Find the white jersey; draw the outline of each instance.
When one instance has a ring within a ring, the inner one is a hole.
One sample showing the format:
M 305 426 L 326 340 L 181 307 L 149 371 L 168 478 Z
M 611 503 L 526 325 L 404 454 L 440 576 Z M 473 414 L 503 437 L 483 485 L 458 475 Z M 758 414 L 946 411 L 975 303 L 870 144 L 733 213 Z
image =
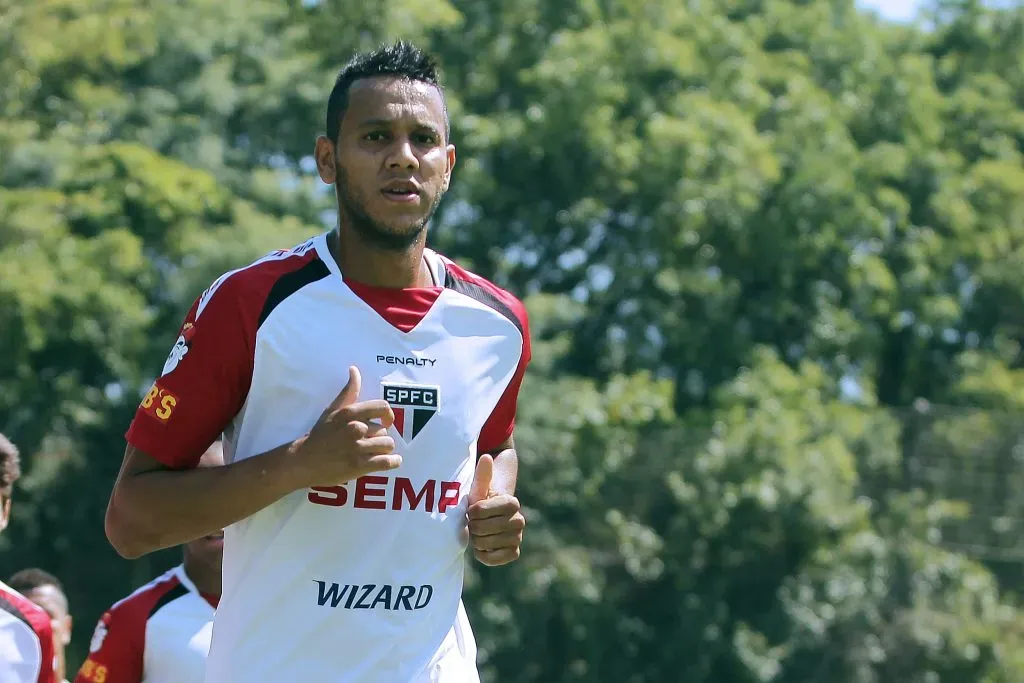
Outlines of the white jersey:
M 160 377 L 143 401 L 127 436 L 132 445 L 173 467 L 193 467 L 208 444 L 224 431 L 225 458 L 231 463 L 268 451 L 305 434 L 347 383 L 349 365 L 357 365 L 363 377 L 360 400 L 384 398 L 391 403 L 397 420 L 391 431 L 404 464 L 397 470 L 362 477 L 350 483 L 296 491 L 225 531 L 223 592 L 215 622 L 206 680 L 210 683 L 261 681 L 270 671 L 276 680 L 313 680 L 328 683 L 477 681 L 475 642 L 461 602 L 466 542 L 466 509 L 477 453 L 498 447 L 512 434 L 517 394 L 529 356 L 528 325 L 522 304 L 506 292 L 428 250 L 424 256 L 436 282 L 434 287 L 400 290 L 375 288 L 345 280 L 321 235 L 292 250 L 273 253 L 246 268 L 223 275 L 194 303 Z
M 96 626 L 90 642 L 89 654 L 74 683 L 203 683 L 205 664 L 210 645 L 216 598 L 200 594 L 185 572 L 183 566 L 179 565 L 141 587 L 114 605 L 103 614 Z
M 44 610 L 4 583 L 0 581 L 0 683 L 55 683 L 55 663 L 51 619 Z

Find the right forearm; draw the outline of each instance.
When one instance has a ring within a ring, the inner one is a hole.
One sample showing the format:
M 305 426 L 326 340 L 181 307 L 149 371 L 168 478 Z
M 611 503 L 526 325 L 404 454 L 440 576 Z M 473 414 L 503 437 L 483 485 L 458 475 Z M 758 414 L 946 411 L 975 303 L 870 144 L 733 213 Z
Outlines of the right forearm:
M 293 444 L 289 444 L 226 466 L 179 470 L 160 469 L 124 475 L 115 486 L 107 513 L 106 525 L 108 537 L 120 554 L 129 557 L 136 557 L 164 548 L 175 546 L 218 531 L 261 510 L 286 495 L 307 485 L 295 463 Z

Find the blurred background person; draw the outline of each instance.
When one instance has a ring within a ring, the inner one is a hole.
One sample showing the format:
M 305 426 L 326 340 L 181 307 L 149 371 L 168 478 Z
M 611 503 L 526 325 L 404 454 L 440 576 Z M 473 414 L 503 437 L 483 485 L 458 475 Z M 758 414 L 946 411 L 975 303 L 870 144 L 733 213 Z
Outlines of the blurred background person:
M 45 611 L 50 617 L 53 636 L 55 660 L 55 672 L 58 681 L 66 681 L 66 668 L 65 651 L 71 640 L 73 622 L 69 609 L 69 603 L 63 586 L 57 577 L 39 568 L 27 568 L 16 573 L 8 581 L 9 586 L 23 595 Z
M 54 637 L 50 616 L 45 611 L 15 589 L 0 581 L 0 683 L 54 683 L 57 679 L 55 674 Z M 20 460 L 18 450 L 10 440 L 0 433 L 0 531 L 6 528 L 11 515 L 13 486 L 20 476 Z
M 89 654 L 75 678 L 75 683 L 203 683 L 206 659 L 209 651 L 214 614 L 221 592 L 221 574 L 223 551 L 223 532 L 195 540 L 183 546 L 183 562 L 116 603 L 102 616 L 94 631 L 89 647 Z M 222 443 L 218 440 L 207 449 L 200 461 L 199 467 L 223 466 Z

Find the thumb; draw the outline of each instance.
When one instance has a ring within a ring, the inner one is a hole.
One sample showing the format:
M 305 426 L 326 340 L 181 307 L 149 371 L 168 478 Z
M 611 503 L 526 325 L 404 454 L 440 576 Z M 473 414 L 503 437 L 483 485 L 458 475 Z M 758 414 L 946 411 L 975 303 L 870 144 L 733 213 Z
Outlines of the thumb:
M 491 484 L 493 475 L 493 460 L 492 456 L 486 454 L 478 457 L 474 478 L 470 490 L 468 504 L 472 505 L 489 497 Z
M 347 383 L 329 407 L 327 413 L 330 414 L 355 402 L 358 397 L 361 387 L 361 376 L 357 367 L 349 366 L 349 378 Z

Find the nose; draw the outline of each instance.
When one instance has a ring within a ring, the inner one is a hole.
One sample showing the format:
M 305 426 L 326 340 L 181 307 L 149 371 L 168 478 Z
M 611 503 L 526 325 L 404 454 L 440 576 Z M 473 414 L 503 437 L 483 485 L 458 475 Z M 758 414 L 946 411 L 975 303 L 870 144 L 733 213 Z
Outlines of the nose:
M 419 167 L 418 158 L 415 153 L 413 146 L 408 138 L 399 138 L 391 148 L 387 162 L 388 168 L 397 169 L 415 169 Z

